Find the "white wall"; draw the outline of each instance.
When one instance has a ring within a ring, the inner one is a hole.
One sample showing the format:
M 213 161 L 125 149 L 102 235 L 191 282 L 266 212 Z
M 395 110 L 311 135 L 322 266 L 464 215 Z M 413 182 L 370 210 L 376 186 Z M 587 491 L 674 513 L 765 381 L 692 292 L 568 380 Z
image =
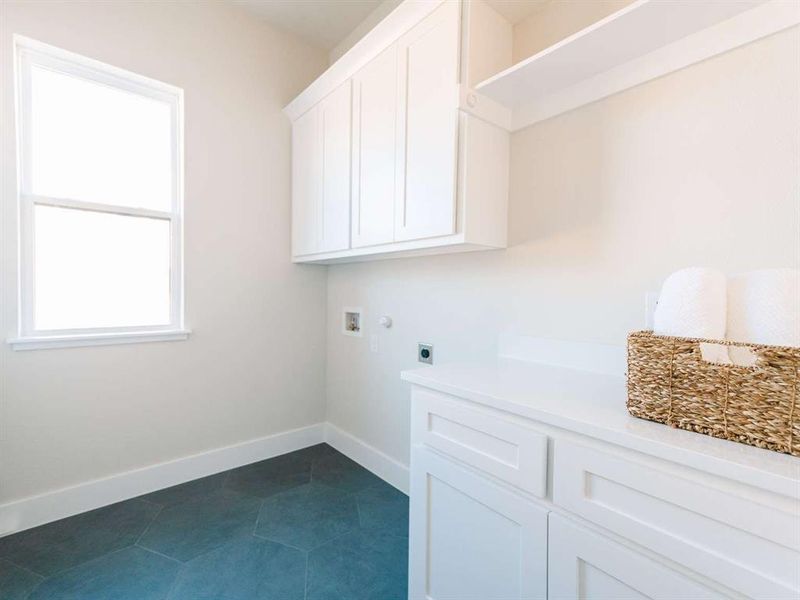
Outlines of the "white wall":
M 519 62 L 596 22 L 631 4 L 633 0 L 551 0 L 529 16 L 513 26 L 513 63 Z
M 335 62 L 352 47 L 400 4 L 403 0 L 384 0 L 361 22 L 342 40 L 333 48 L 329 52 L 329 63 L 331 64 Z
M 327 57 L 224 2 L 40 2 L 2 2 L 0 43 L 2 156 L 2 336 L 13 336 L 16 322 L 16 216 L 12 54 L 12 33 L 19 33 L 184 88 L 186 104 L 186 322 L 195 333 L 185 342 L 17 352 L 0 343 L 0 504 L 65 486 L 322 421 L 324 417 L 325 312 L 325 270 L 291 265 L 290 259 L 290 125 L 279 110 L 323 70 Z
M 794 28 L 595 103 L 535 125 L 512 135 L 510 246 L 509 250 L 334 266 L 328 271 L 328 420 L 402 462 L 408 462 L 408 387 L 399 381 L 399 371 L 416 366 L 416 341 L 434 343 L 436 363 L 492 359 L 498 333 L 506 331 L 542 337 L 624 344 L 626 333 L 644 327 L 644 293 L 657 289 L 668 272 L 687 265 L 711 265 L 730 272 L 766 266 L 800 266 L 800 64 L 800 29 Z M 363 339 L 339 334 L 341 306 L 363 306 L 368 316 Z M 396 326 L 384 331 L 375 321 L 382 314 L 391 314 Z M 379 353 L 371 353 L 369 342 L 371 333 L 379 336 Z

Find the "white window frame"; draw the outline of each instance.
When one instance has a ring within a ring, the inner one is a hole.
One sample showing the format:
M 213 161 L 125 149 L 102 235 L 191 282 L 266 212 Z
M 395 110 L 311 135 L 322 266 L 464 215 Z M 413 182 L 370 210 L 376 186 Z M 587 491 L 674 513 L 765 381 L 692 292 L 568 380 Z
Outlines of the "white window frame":
M 18 308 L 18 337 L 8 340 L 14 350 L 187 339 L 189 332 L 184 323 L 183 240 L 183 89 L 161 82 L 21 36 L 14 35 L 17 139 L 17 180 L 19 217 Z M 173 185 L 170 211 L 165 211 L 109 205 L 68 198 L 58 198 L 35 195 L 31 192 L 31 88 L 30 75 L 32 65 L 41 66 L 168 103 L 171 107 L 172 135 L 172 165 Z M 36 330 L 34 324 L 34 210 L 36 205 L 60 207 L 127 216 L 156 218 L 170 221 L 170 322 L 164 325 L 48 330 Z

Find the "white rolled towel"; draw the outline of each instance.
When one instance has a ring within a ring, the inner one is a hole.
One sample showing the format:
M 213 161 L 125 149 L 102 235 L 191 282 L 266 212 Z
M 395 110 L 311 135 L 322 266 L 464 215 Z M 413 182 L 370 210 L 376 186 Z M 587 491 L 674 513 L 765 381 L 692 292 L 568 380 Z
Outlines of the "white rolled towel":
M 681 337 L 716 339 L 721 340 L 725 338 L 727 315 L 727 280 L 725 275 L 718 270 L 694 267 L 680 270 L 670 275 L 663 284 L 654 315 L 654 334 Z M 714 362 L 729 363 L 728 354 L 725 346 L 704 344 L 702 350 L 704 359 Z
M 800 347 L 800 269 L 781 268 L 760 270 L 733 276 L 728 281 L 728 294 L 727 339 L 732 341 L 784 346 Z

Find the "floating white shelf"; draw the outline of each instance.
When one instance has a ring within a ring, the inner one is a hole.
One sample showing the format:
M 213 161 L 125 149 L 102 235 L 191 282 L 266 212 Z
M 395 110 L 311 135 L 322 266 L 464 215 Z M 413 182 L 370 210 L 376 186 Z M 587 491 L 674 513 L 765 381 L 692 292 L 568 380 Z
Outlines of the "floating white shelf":
M 798 20 L 798 2 L 791 0 L 638 0 L 628 6 L 484 81 L 475 88 L 477 92 L 513 109 L 512 129 L 517 129 L 595 100 L 796 24 Z

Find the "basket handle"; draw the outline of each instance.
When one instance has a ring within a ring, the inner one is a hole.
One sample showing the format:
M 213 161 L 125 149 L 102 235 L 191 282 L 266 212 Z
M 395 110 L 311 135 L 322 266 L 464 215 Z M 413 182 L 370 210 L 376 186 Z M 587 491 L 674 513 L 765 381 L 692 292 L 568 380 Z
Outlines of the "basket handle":
M 698 360 L 704 363 L 746 370 L 754 370 L 764 365 L 763 349 L 756 346 L 736 343 L 727 343 L 704 341 L 698 341 L 693 346 L 694 352 Z

